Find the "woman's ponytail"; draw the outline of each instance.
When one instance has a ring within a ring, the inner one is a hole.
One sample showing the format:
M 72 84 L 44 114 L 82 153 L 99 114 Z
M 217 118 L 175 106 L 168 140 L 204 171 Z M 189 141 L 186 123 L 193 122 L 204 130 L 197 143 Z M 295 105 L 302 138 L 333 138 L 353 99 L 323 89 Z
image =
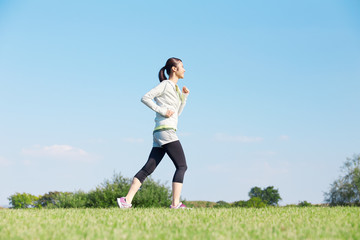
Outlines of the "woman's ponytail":
M 165 74 L 165 69 L 167 74 L 169 77 L 171 73 L 171 69 L 174 65 L 175 67 L 183 60 L 176 58 L 173 57 L 168 59 L 165 66 L 160 69 L 159 74 L 159 78 L 160 82 L 161 82 L 168 79 L 167 78 Z
M 159 74 L 159 79 L 161 83 L 163 80 L 167 80 L 166 76 L 165 75 L 165 71 L 166 67 L 164 65 L 164 67 L 160 69 Z

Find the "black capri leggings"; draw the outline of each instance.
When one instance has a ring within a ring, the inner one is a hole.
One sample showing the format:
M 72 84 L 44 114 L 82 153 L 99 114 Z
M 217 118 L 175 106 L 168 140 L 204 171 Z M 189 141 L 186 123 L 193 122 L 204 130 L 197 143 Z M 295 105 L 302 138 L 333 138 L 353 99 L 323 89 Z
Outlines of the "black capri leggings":
M 184 176 L 186 169 L 187 171 L 187 166 L 185 156 L 180 141 L 176 141 L 165 144 L 160 147 L 153 147 L 148 159 L 148 160 L 141 170 L 134 176 L 139 179 L 142 184 L 148 175 L 149 176 L 155 169 L 161 161 L 166 152 L 170 158 L 173 162 L 176 168 L 176 170 L 173 178 L 173 182 L 183 183 Z

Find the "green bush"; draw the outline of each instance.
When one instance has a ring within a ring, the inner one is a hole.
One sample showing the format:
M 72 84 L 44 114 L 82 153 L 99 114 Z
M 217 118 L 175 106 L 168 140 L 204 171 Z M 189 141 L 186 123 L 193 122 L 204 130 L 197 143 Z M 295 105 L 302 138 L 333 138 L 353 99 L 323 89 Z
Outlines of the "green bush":
M 248 205 L 247 201 L 239 200 L 241 201 L 237 201 L 232 204 L 233 207 L 248 207 Z
M 231 206 L 231 204 L 230 204 L 225 201 L 218 201 L 218 203 L 217 201 L 215 206 L 214 204 L 214 208 L 230 208 Z
M 298 206 L 301 207 L 308 207 L 312 206 L 312 204 L 306 201 L 303 201 L 299 203 Z
M 60 192 L 56 191 L 54 192 L 50 192 L 39 197 L 39 200 L 37 201 L 38 205 L 35 207 L 54 208 L 81 208 L 86 207 L 86 204 L 88 200 L 87 195 L 88 194 L 84 192 L 79 190 L 80 191 L 70 192 Z
M 82 191 L 77 191 L 73 193 L 71 192 L 63 192 L 59 194 L 59 197 L 58 202 L 56 205 L 56 207 L 61 208 L 82 208 L 86 207 L 87 199 L 87 194 Z
M 237 201 L 233 203 L 232 204 L 233 207 L 238 207 L 255 208 L 262 208 L 268 206 L 267 202 L 258 197 L 253 197 L 246 201 Z
M 89 192 L 87 197 L 88 199 L 86 206 L 100 208 L 117 207 L 116 199 L 120 197 L 126 196 L 131 184 L 131 179 L 122 177 L 120 174 L 114 174 L 112 180 L 106 180 L 99 186 L 94 190 Z M 154 181 L 150 176 L 144 182 L 132 201 L 132 204 L 137 207 L 154 207 L 169 206 L 171 203 L 171 192 L 169 188 L 159 183 Z
M 158 181 L 154 181 L 151 177 L 148 177 L 144 182 L 141 187 L 141 188 L 135 196 L 132 203 L 135 205 L 133 206 L 142 207 L 167 207 L 171 205 L 172 201 L 172 193 L 170 189 Z
M 96 189 L 89 192 L 87 197 L 88 199 L 86 206 L 88 207 L 103 208 L 113 207 L 117 206 L 116 198 L 126 195 L 128 191 L 131 184 L 131 180 L 120 175 L 115 173 L 114 174 L 111 180 L 105 180 L 100 186 L 96 187 Z
M 257 197 L 253 197 L 246 202 L 247 207 L 262 208 L 267 206 L 267 203 L 262 200 L 261 198 Z
M 29 208 L 38 207 L 42 206 L 38 204 L 39 197 L 26 193 L 15 193 L 8 198 L 9 202 L 9 203 L 12 207 L 13 208 L 17 209 L 20 208 Z
M 113 177 L 109 180 L 107 179 L 93 190 L 86 193 L 82 191 L 70 192 L 57 192 L 59 191 L 50 192 L 39 197 L 35 207 L 55 208 L 82 208 L 86 207 L 93 208 L 104 208 L 115 207 L 117 206 L 116 199 L 119 197 L 126 196 L 131 184 L 131 179 L 123 177 L 119 174 L 114 173 Z M 149 177 L 142 185 L 141 189 L 138 192 L 133 200 L 134 207 L 154 207 L 169 206 L 171 203 L 171 193 L 170 189 Z

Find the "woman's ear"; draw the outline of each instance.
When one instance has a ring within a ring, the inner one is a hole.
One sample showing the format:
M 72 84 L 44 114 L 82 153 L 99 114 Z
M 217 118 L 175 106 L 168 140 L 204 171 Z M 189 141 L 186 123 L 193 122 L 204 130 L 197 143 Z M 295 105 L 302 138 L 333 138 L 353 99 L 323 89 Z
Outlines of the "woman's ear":
M 176 72 L 177 71 L 177 67 L 173 66 L 171 67 L 173 68 L 171 68 L 173 72 Z

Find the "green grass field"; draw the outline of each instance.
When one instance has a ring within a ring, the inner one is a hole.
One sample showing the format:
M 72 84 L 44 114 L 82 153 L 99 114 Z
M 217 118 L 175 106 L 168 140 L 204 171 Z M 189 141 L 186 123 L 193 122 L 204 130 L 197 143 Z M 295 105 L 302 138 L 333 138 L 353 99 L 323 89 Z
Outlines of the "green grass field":
M 172 210 L 163 208 L 137 209 L 120 209 L 116 208 L 108 209 L 35 209 L 16 210 L 6 209 L 0 210 L 0 239 L 136 239 L 360 239 L 360 208 L 350 207 L 310 207 L 306 208 L 290 207 L 272 207 L 259 209 L 251 208 L 232 208 L 228 209 L 198 208 L 183 210 Z

